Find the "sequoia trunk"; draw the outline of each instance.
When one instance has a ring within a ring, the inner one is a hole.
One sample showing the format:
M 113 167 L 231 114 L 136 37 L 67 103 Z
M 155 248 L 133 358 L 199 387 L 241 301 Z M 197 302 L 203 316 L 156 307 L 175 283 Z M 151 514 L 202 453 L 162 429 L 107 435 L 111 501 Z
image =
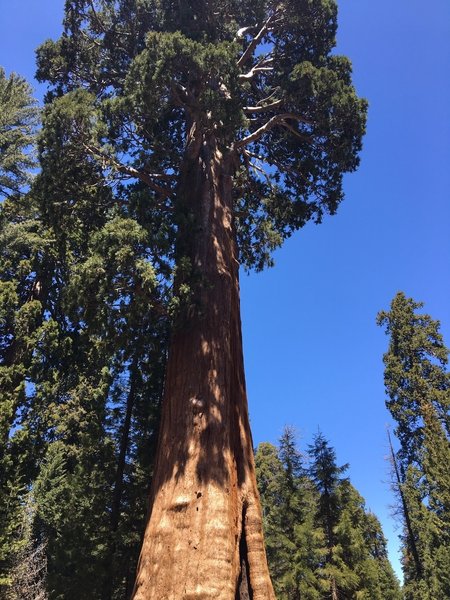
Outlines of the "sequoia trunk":
M 268 571 L 263 541 L 261 513 L 256 483 L 251 433 L 249 425 L 244 375 L 240 315 L 238 269 L 232 212 L 232 160 L 218 150 L 214 139 L 194 134 L 181 171 L 178 199 L 181 214 L 178 249 L 178 277 L 183 278 L 181 262 L 189 264 L 191 293 L 185 319 L 175 328 L 169 353 L 159 441 L 152 491 L 152 508 L 143 543 L 133 598 L 139 600 L 219 599 L 224 600 L 272 600 L 274 595 Z

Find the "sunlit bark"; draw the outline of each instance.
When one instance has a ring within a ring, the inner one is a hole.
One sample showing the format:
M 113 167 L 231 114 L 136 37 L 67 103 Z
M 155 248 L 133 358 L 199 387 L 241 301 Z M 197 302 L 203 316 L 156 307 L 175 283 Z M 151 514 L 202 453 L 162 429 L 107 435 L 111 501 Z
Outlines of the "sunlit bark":
M 220 599 L 225 600 L 270 600 L 274 598 L 264 550 L 261 513 L 256 483 L 244 377 L 239 299 L 238 264 L 234 236 L 232 210 L 232 158 L 219 152 L 214 139 L 202 135 L 193 140 L 184 162 L 178 190 L 178 205 L 190 226 L 180 225 L 178 256 L 188 258 L 192 268 L 192 296 L 187 311 L 189 318 L 175 329 L 170 347 L 158 451 L 152 494 L 152 510 L 146 531 L 138 569 L 134 600 Z

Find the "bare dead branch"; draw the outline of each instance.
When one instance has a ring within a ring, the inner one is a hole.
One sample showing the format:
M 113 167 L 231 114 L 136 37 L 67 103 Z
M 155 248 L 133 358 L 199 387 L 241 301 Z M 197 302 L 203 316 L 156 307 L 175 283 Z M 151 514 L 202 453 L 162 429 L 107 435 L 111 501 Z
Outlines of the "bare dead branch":
M 276 101 L 269 104 L 264 105 L 250 106 L 244 107 L 244 111 L 246 112 L 255 113 L 261 113 L 272 110 L 279 107 L 285 102 L 281 99 Z
M 244 37 L 245 34 L 255 28 L 254 26 L 245 26 L 247 27 L 243 27 L 238 30 L 234 39 L 234 41 L 236 41 Z
M 288 128 L 291 127 L 286 122 L 288 119 L 307 123 L 307 121 L 298 115 L 291 113 L 281 113 L 272 117 L 263 125 L 258 129 L 244 138 L 235 142 L 234 147 L 237 149 L 242 148 L 259 139 L 274 127 L 278 125 L 282 125 Z M 293 132 L 300 135 L 301 133 L 292 128 Z
M 244 81 L 252 79 L 256 73 L 268 71 L 272 71 L 274 67 L 253 67 L 250 71 L 244 74 L 240 74 L 238 78 L 240 81 Z
M 237 63 L 238 67 L 241 67 L 246 64 L 253 54 L 255 49 L 269 30 L 270 26 L 277 16 L 277 11 L 275 11 L 264 23 L 259 31 L 254 37 L 249 44 L 239 59 Z
M 247 73 L 239 75 L 239 80 L 243 81 L 253 79 L 254 75 L 260 72 L 270 71 L 274 70 L 272 66 L 269 66 L 273 63 L 273 59 L 268 55 L 261 57 L 261 58 Z

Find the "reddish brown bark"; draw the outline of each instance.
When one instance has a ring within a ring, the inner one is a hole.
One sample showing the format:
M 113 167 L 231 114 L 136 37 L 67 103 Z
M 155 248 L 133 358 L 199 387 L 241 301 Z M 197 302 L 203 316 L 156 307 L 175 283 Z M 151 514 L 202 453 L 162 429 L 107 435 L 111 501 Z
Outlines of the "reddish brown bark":
M 144 538 L 133 600 L 195 600 L 216 598 L 222 600 L 273 600 L 274 595 L 268 571 L 263 541 L 261 513 L 255 475 L 251 433 L 249 424 L 243 364 L 239 296 L 238 267 L 232 217 L 232 162 L 217 149 L 213 139 L 205 140 L 193 140 L 194 148 L 187 154 L 180 181 L 179 200 L 190 222 L 187 228 L 180 227 L 180 254 L 190 258 L 194 279 L 191 311 L 188 320 L 175 330 L 170 347 L 158 451 L 152 491 L 152 510 Z

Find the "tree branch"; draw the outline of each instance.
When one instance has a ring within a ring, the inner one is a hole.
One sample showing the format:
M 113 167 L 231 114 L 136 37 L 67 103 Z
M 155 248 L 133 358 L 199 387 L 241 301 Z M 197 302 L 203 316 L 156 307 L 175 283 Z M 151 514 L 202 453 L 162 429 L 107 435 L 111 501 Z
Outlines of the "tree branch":
M 242 148 L 259 139 L 270 130 L 277 125 L 282 125 L 291 129 L 294 133 L 301 134 L 286 123 L 286 119 L 296 120 L 298 122 L 303 122 L 308 123 L 301 117 L 292 113 L 281 113 L 274 116 L 258 129 L 244 138 L 235 142 L 234 147 L 237 149 Z
M 147 185 L 154 191 L 160 195 L 164 198 L 167 198 L 171 196 L 173 192 L 173 188 L 166 188 L 159 185 L 154 182 L 153 179 L 157 174 L 149 174 L 144 171 L 139 170 L 133 167 L 126 165 L 124 165 L 114 160 L 114 167 L 117 172 L 124 174 L 130 177 L 136 178 L 138 179 Z
M 107 156 L 104 154 L 97 148 L 83 143 L 83 146 L 89 153 L 102 160 L 104 164 L 106 163 L 110 165 L 112 169 L 129 177 L 135 178 L 141 181 L 165 199 L 171 196 L 173 192 L 172 188 L 163 187 L 154 182 L 153 179 L 159 179 L 169 177 L 165 174 L 157 173 L 149 173 L 121 163 L 111 156 Z
M 264 177 L 268 185 L 273 192 L 275 191 L 275 187 L 267 172 L 261 167 L 250 161 L 249 160 L 248 165 L 248 166 L 257 172 L 261 173 Z
M 245 26 L 247 27 L 243 27 L 238 30 L 234 39 L 234 41 L 236 41 L 244 37 L 245 34 L 249 31 L 255 28 L 254 26 Z
M 253 54 L 255 49 L 269 30 L 271 24 L 274 20 L 277 15 L 277 11 L 275 11 L 265 22 L 259 31 L 251 41 L 237 62 L 237 66 L 241 67 L 246 64 Z
M 295 129 L 290 125 L 284 121 L 280 124 L 287 129 L 296 136 L 304 141 L 311 141 L 309 137 L 303 134 Z
M 283 104 L 284 100 L 281 99 L 266 105 L 262 106 L 250 106 L 244 107 L 244 111 L 247 112 L 256 113 L 260 113 L 268 111 L 281 106 Z
M 95 8 L 95 6 L 93 0 L 89 0 L 89 4 L 93 14 L 98 26 L 99 26 L 103 33 L 105 34 L 107 33 L 107 29 L 104 24 L 102 20 L 100 18 Z
M 259 72 L 269 71 L 273 71 L 273 67 L 259 67 L 255 66 L 248 72 L 244 74 L 240 74 L 237 78 L 241 81 L 244 81 L 252 79 L 255 74 Z
M 257 63 L 257 64 L 252 67 L 249 72 L 239 75 L 239 80 L 243 81 L 246 80 L 252 79 L 255 74 L 259 72 L 272 71 L 274 67 L 270 66 L 273 62 L 273 58 L 272 60 L 268 55 L 261 58 Z

